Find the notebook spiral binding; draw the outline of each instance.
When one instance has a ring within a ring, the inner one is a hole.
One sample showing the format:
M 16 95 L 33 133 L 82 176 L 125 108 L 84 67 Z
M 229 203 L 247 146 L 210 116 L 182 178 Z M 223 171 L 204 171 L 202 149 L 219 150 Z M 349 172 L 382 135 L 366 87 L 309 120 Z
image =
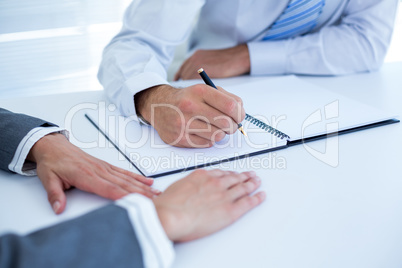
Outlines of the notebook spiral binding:
M 260 128 L 265 130 L 269 133 L 281 139 L 290 139 L 290 136 L 276 129 L 261 121 L 246 113 L 246 115 L 245 120 L 246 120 Z

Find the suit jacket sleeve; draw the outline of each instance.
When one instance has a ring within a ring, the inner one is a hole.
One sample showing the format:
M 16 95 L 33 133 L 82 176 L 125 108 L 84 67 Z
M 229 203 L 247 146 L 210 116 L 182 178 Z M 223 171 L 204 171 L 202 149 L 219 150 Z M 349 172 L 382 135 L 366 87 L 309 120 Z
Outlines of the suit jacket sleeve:
M 143 262 L 141 249 L 134 230 L 126 210 L 120 206 L 114 205 L 108 205 L 78 218 L 35 232 L 26 236 L 20 236 L 11 234 L 0 237 L 0 267 L 27 267 L 31 268 L 44 267 L 144 267 Z
M 57 126 L 53 124 L 37 118 L 22 114 L 13 113 L 7 110 L 0 108 L 0 169 L 4 170 L 9 171 L 8 166 L 12 160 L 19 144 L 21 140 L 25 137 L 30 130 L 37 127 Z

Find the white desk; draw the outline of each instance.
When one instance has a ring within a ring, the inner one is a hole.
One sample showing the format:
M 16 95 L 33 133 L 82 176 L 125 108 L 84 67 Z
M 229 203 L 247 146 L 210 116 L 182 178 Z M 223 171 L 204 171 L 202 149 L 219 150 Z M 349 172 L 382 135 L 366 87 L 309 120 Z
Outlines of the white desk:
M 285 159 L 286 169 L 254 168 L 263 180 L 261 188 L 267 192 L 267 201 L 225 230 L 200 240 L 176 245 L 177 258 L 174 267 L 366 267 L 402 267 L 402 153 L 402 124 L 395 124 L 339 137 L 339 167 L 333 168 L 314 158 L 301 145 L 275 152 L 276 159 Z M 67 210 L 60 216 L 55 216 L 48 205 L 45 192 L 37 178 L 26 178 L 0 171 L 0 232 L 12 231 L 20 233 L 27 233 L 42 227 L 77 216 L 107 203 L 105 199 L 77 190 L 68 191 Z M 389 109 L 402 116 L 402 63 L 392 63 L 384 66 L 380 72 L 343 77 L 301 77 L 310 82 L 378 107 Z M 0 106 L 14 111 L 28 113 L 64 125 L 65 116 L 73 106 L 87 102 L 96 103 L 104 98 L 102 91 L 7 100 L 0 100 Z M 78 113 L 73 119 L 72 132 L 79 141 L 102 141 L 95 129 Z M 129 164 L 109 145 L 104 148 L 85 149 L 86 151 L 115 165 L 129 169 Z M 186 174 L 179 174 L 158 179 L 154 182 L 157 188 L 162 189 Z M 237 162 L 225 163 L 223 167 L 241 171 Z M 323 150 L 326 141 L 318 141 L 308 145 Z M 244 77 L 231 80 L 226 83 L 236 83 L 253 78 Z M 268 159 L 268 155 L 257 156 Z

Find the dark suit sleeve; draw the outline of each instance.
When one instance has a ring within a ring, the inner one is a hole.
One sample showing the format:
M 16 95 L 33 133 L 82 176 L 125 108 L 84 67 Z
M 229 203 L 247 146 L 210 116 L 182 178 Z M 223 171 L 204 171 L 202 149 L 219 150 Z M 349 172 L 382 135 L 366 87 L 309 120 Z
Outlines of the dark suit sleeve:
M 8 166 L 11 162 L 13 158 L 18 146 L 21 141 L 32 129 L 38 127 L 57 126 L 53 124 L 40 119 L 36 118 L 26 115 L 13 113 L 7 110 L 0 108 L 0 169 L 4 170 L 9 171 Z
M 108 205 L 83 216 L 33 233 L 26 236 L 19 236 L 10 234 L 0 237 L 0 267 L 27 267 L 31 268 L 48 267 L 66 267 L 70 268 L 87 267 L 143 267 L 142 252 L 135 233 L 126 210 L 116 205 Z

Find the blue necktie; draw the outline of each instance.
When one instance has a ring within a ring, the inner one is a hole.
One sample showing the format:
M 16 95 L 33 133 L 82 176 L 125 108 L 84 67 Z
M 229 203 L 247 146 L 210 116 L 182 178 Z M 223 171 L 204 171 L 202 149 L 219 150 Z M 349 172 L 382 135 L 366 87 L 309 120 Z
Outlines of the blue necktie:
M 301 35 L 306 33 L 312 30 L 316 26 L 318 18 L 325 4 L 325 0 L 291 0 L 289 4 L 284 11 L 280 16 L 269 29 L 266 34 L 263 40 L 279 40 Z

